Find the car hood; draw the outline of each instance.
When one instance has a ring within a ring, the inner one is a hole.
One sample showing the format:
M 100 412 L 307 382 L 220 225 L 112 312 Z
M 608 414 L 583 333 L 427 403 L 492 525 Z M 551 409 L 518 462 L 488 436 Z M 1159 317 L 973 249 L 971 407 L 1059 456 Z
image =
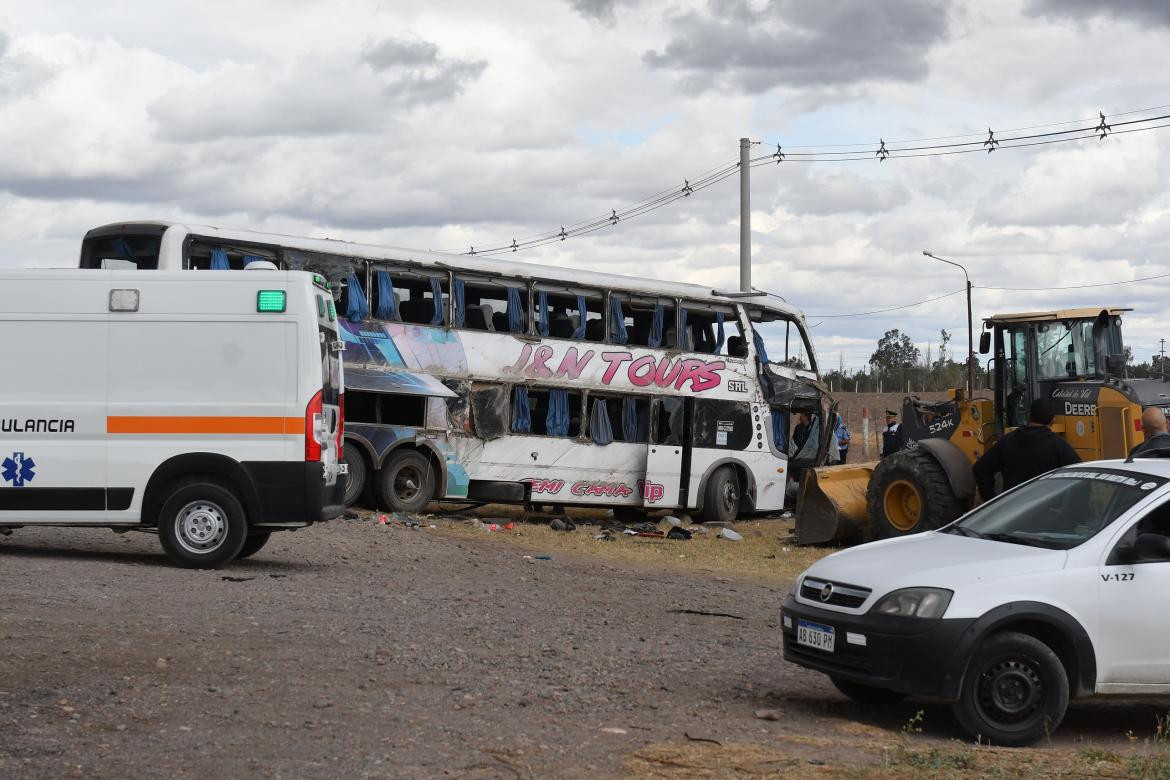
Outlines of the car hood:
M 1014 576 L 1061 569 L 1067 558 L 1066 551 L 1032 547 L 935 532 L 925 533 L 865 544 L 838 552 L 815 563 L 803 575 L 871 589 L 875 598 L 898 588 L 922 586 L 952 589 L 984 581 L 993 577 L 999 581 Z

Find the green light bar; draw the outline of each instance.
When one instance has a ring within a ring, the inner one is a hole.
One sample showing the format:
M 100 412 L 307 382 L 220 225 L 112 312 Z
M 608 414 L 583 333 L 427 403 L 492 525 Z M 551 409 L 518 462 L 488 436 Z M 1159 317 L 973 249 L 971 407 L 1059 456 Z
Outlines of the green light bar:
M 313 284 L 318 287 L 324 289 L 328 289 L 328 284 L 323 276 L 319 274 L 313 274 L 312 277 Z
M 282 290 L 260 290 L 257 294 L 257 312 L 274 312 L 281 313 L 286 311 L 286 293 Z
M 319 314 L 319 317 L 324 318 L 326 315 L 326 308 L 325 301 L 323 296 L 317 295 L 317 306 Z
M 331 299 L 328 303 L 329 317 L 329 321 L 334 321 L 336 317 L 336 312 L 334 303 Z

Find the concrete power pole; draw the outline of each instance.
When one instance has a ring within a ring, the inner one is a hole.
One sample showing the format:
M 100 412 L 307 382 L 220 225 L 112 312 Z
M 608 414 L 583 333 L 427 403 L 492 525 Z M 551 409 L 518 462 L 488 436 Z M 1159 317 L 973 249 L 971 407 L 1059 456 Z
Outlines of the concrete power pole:
M 1165 347 L 1166 339 L 1162 338 L 1160 341 L 1161 350 L 1160 348 L 1161 359 L 1159 369 L 1160 367 L 1160 373 L 1163 378 L 1165 378 L 1165 359 L 1166 361 L 1165 352 Z
M 740 138 L 740 199 L 740 289 L 744 292 L 751 292 L 751 256 L 750 233 L 750 166 L 749 162 L 750 142 L 749 138 Z

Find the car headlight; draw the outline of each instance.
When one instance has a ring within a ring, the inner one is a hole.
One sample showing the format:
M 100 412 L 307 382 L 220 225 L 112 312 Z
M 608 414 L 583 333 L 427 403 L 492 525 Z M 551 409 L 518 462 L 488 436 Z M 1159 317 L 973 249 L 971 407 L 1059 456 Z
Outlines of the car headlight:
M 801 578 L 802 577 L 798 576 L 793 581 L 788 592 L 789 596 L 795 597 L 797 593 Z
M 893 591 L 887 594 L 877 602 L 872 611 L 880 614 L 927 618 L 940 618 L 945 612 L 953 595 L 952 591 L 946 589 L 923 587 L 914 587 Z

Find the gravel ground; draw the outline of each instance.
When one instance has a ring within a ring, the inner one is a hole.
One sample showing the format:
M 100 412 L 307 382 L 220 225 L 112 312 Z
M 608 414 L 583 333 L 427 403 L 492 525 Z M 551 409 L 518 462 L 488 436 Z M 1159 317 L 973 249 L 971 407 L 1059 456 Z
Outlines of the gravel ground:
M 787 771 L 824 771 L 874 763 L 916 709 L 926 710 L 921 725 L 939 745 L 958 735 L 945 707 L 908 705 L 886 711 L 859 712 L 818 675 L 781 662 L 776 611 L 781 594 L 774 585 L 658 570 L 586 556 L 525 559 L 530 550 L 458 537 L 440 529 L 381 526 L 367 520 L 334 522 L 292 534 L 277 534 L 256 557 L 219 571 L 186 571 L 169 566 L 151 535 L 91 529 L 22 529 L 0 542 L 0 590 L 6 598 L 0 617 L 0 777 L 170 777 L 596 777 L 649 771 L 630 757 L 649 746 L 677 744 L 682 754 L 698 739 L 767 745 L 788 757 Z M 1073 710 L 1065 739 L 1124 746 L 1126 729 L 1152 733 L 1151 707 L 1089 705 Z M 781 710 L 780 721 L 757 720 L 757 709 Z M 685 614 L 678 610 L 721 612 L 742 618 Z

